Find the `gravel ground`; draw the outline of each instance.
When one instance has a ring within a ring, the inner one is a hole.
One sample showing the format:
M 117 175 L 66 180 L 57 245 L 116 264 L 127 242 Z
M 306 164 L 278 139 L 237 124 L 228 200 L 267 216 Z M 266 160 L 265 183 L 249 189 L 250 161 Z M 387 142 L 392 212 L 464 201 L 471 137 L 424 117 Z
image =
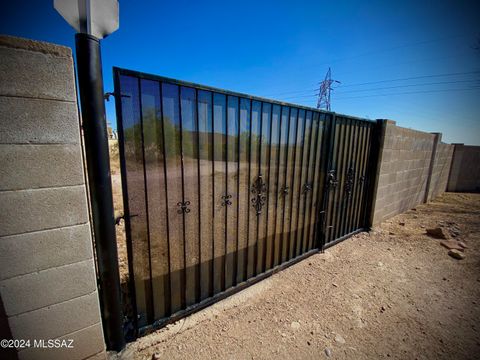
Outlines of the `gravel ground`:
M 123 353 L 111 358 L 138 359 L 317 359 L 327 358 L 348 359 L 479 359 L 480 349 L 480 194 L 457 194 L 447 193 L 427 205 L 423 205 L 386 221 L 369 233 L 361 233 L 321 253 L 315 255 L 253 286 L 212 306 L 129 344 Z M 457 260 L 448 255 L 448 250 L 440 245 L 440 240 L 427 236 L 426 229 L 440 227 L 446 235 L 464 242 L 469 247 L 464 251 L 465 259 Z

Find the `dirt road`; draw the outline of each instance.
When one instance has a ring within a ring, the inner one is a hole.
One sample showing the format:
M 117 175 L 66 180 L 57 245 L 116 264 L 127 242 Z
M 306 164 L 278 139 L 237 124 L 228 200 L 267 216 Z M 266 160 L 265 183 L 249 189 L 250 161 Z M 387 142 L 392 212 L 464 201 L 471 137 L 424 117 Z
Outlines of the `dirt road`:
M 478 359 L 480 355 L 480 194 L 445 194 L 428 205 L 421 205 L 380 225 L 370 233 L 361 233 L 321 254 L 315 255 L 217 304 L 128 345 L 123 357 L 139 359 L 275 359 L 375 359 L 380 358 L 403 359 Z M 467 244 L 464 261 L 453 259 L 439 241 L 426 235 L 426 228 L 441 227 L 448 237 L 453 236 Z

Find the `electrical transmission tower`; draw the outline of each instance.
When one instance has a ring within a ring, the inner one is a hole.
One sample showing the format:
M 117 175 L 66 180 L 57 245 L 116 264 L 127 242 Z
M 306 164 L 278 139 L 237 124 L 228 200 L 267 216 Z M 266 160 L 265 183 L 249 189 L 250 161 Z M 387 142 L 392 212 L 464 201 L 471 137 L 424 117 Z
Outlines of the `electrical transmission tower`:
M 328 111 L 332 110 L 331 109 L 331 91 L 333 90 L 332 85 L 334 83 L 340 83 L 339 81 L 331 79 L 331 69 L 329 68 L 326 74 L 325 78 L 320 84 L 318 96 L 317 109 L 325 109 Z

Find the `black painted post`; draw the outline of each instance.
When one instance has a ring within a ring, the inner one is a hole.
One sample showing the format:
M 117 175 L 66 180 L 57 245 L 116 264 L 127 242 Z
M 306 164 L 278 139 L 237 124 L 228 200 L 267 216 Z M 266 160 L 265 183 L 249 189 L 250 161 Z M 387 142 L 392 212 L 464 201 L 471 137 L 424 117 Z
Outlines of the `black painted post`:
M 88 176 L 98 270 L 100 301 L 104 332 L 107 349 L 119 351 L 125 347 L 122 325 L 122 314 L 120 298 L 120 282 L 115 231 L 114 214 L 109 158 L 108 140 L 104 101 L 104 94 L 99 39 L 87 34 L 79 33 L 75 35 L 78 79 Z

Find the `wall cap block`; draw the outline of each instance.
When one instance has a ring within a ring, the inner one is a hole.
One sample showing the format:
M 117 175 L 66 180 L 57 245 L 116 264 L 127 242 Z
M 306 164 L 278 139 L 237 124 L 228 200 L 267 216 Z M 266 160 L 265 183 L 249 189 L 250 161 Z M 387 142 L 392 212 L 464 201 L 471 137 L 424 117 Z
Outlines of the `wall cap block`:
M 47 54 L 59 57 L 65 57 L 72 58 L 72 53 L 71 49 L 67 47 L 45 42 L 37 41 L 29 39 L 18 37 L 6 35 L 0 35 L 0 46 L 4 47 L 20 49 Z

